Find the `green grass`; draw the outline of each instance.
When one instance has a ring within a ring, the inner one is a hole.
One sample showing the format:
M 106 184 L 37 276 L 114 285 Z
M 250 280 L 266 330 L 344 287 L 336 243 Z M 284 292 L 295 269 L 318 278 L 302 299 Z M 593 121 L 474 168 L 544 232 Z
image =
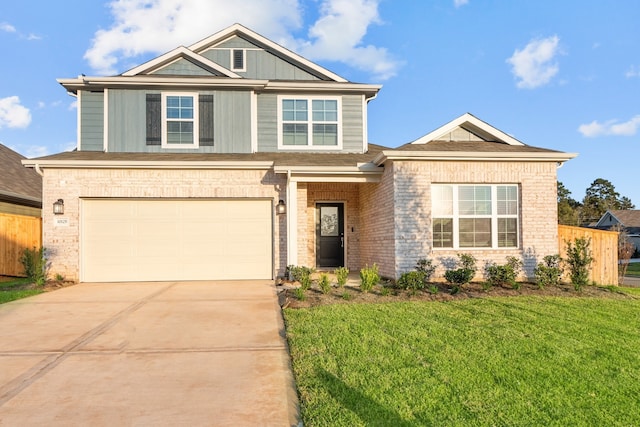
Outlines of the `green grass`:
M 0 282 L 0 304 L 15 300 L 24 298 L 44 292 L 42 290 L 36 289 L 19 289 L 24 285 L 30 283 L 29 279 L 23 278 L 19 278 L 8 281 Z
M 474 299 L 437 303 L 431 302 L 337 305 L 284 311 L 304 426 L 471 426 L 500 425 L 519 426 L 542 425 L 549 426 L 640 425 L 640 412 L 637 407 L 640 390 L 640 299 L 620 299 L 525 297 L 517 298 Z
M 640 263 L 630 263 L 627 268 L 626 273 L 627 276 L 640 277 Z

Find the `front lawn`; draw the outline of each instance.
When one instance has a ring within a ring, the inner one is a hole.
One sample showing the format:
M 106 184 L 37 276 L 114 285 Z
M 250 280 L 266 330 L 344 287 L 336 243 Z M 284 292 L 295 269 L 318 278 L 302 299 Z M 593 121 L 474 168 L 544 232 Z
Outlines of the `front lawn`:
M 0 281 L 0 304 L 19 299 L 38 294 L 44 291 L 41 289 L 26 289 L 31 287 L 29 279 L 23 278 L 15 278 L 4 281 Z
M 640 301 L 637 297 L 615 298 L 531 297 L 472 299 L 441 302 L 410 302 L 379 304 L 344 304 L 284 310 L 288 337 L 305 426 L 392 426 L 434 425 L 441 426 L 534 425 L 556 426 L 640 425 L 638 402 L 640 391 Z

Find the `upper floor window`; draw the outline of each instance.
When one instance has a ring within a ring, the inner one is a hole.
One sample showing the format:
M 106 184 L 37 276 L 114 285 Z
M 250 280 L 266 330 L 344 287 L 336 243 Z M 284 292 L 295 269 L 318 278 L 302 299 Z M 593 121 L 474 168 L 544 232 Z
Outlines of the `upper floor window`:
M 518 212 L 518 185 L 494 185 L 438 184 L 431 187 L 432 200 L 433 234 L 433 248 L 514 248 L 518 246 L 519 237 Z
M 338 149 L 342 148 L 341 125 L 341 102 L 339 97 L 293 97 L 279 96 L 278 101 L 278 146 L 282 149 L 297 149 L 301 148 L 318 149 Z
M 197 94 L 191 93 L 162 93 L 162 109 L 163 113 L 162 130 L 162 146 L 165 148 L 198 148 L 198 98 Z

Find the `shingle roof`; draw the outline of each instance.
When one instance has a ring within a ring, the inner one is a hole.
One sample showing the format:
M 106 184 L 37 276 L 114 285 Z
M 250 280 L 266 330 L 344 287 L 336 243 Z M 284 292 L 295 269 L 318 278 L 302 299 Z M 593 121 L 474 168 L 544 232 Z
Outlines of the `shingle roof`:
M 293 152 L 269 152 L 225 154 L 211 153 L 120 153 L 89 151 L 72 151 L 41 157 L 35 160 L 86 161 L 147 161 L 151 162 L 168 161 L 199 162 L 208 161 L 233 162 L 237 161 L 258 162 L 274 162 L 274 166 L 355 166 L 360 163 L 371 162 L 376 155 L 386 148 L 375 144 L 369 144 L 367 153 L 362 154 L 354 153 Z
M 425 144 L 414 144 L 408 143 L 397 148 L 398 151 L 407 151 L 460 152 L 489 152 L 512 153 L 562 153 L 559 151 L 524 145 L 512 145 L 498 142 L 478 141 L 440 141 L 436 140 Z
M 615 216 L 621 223 L 625 227 L 640 227 L 640 210 L 612 210 L 608 211 Z
M 37 201 L 41 205 L 42 193 L 42 177 L 33 169 L 24 167 L 21 162 L 25 157 L 1 144 L 0 145 L 0 198 L 14 201 L 24 198 L 28 201 L 30 201 L 29 205 L 33 205 L 33 201 Z

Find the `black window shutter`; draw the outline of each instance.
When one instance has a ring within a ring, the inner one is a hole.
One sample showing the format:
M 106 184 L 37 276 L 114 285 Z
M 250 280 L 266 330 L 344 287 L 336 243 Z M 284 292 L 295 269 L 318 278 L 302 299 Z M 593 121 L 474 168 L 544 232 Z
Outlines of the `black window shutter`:
M 146 145 L 161 145 L 161 124 L 162 120 L 161 113 L 161 94 L 146 94 Z
M 199 146 L 214 146 L 214 99 L 213 95 L 199 95 Z

